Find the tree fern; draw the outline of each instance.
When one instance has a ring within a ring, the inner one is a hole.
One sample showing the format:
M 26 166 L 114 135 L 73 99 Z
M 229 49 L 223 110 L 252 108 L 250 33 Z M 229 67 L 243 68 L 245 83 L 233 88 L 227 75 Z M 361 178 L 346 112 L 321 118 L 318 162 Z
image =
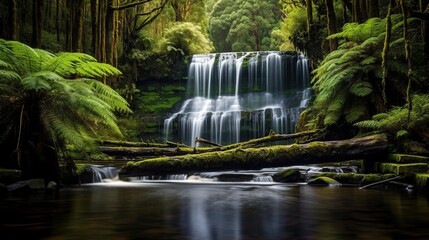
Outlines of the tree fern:
M 385 132 L 401 138 L 405 136 L 411 132 L 415 135 L 419 136 L 418 135 L 423 132 L 429 131 L 428 127 L 429 119 L 429 95 L 414 94 L 413 97 L 413 106 L 415 106 L 411 112 L 411 122 L 407 124 L 408 111 L 407 104 L 403 106 L 399 107 L 394 107 L 390 109 L 387 113 L 382 113 L 374 115 L 371 120 L 367 120 L 358 122 L 353 124 L 365 132 L 373 130 L 381 130 Z
M 35 49 L 16 41 L 8 41 L 0 39 L 0 125 L 2 129 L 0 136 L 0 144 L 13 141 L 14 149 L 9 149 L 8 154 L 14 151 L 36 151 L 31 158 L 34 163 L 43 152 L 39 152 L 27 144 L 53 147 L 60 153 L 68 149 L 85 149 L 89 146 L 93 146 L 101 131 L 110 133 L 120 137 L 121 133 L 116 123 L 116 111 L 126 113 L 131 112 L 125 99 L 112 89 L 96 79 L 101 77 L 121 75 L 119 70 L 109 65 L 97 62 L 92 56 L 81 53 L 67 53 L 53 54 L 43 50 Z M 17 154 L 18 158 L 22 154 Z
M 319 66 L 313 73 L 312 85 L 316 93 L 316 98 L 312 107 L 324 118 L 324 125 L 330 125 L 335 124 L 341 121 L 345 121 L 351 124 L 370 116 L 368 111 L 370 103 L 377 106 L 383 104 L 379 102 L 375 102 L 382 94 L 379 85 L 382 74 L 381 69 L 381 50 L 384 42 L 386 19 L 373 18 L 362 24 L 354 23 L 345 24 L 342 31 L 328 37 L 328 39 L 336 38 L 340 40 L 340 45 L 338 49 L 328 54 L 323 60 Z M 389 71 L 399 73 L 399 76 L 406 76 L 406 65 L 403 60 L 403 52 L 390 51 L 389 56 L 392 60 L 388 61 L 386 66 Z M 397 14 L 391 16 L 392 22 L 392 46 L 397 44 L 402 41 L 400 32 L 401 16 Z

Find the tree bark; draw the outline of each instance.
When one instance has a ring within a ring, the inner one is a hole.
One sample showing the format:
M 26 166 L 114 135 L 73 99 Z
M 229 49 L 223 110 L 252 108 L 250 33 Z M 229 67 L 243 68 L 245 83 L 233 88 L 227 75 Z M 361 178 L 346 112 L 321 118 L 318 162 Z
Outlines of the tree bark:
M 40 48 L 41 46 L 41 36 L 42 10 L 43 0 L 35 0 L 33 1 L 33 5 L 32 20 L 33 20 L 32 25 L 32 47 L 36 48 Z
M 426 59 L 429 59 L 429 21 L 427 18 L 426 20 L 422 20 L 421 27 L 421 32 L 423 40 L 424 48 L 425 55 Z M 420 3 L 420 11 L 429 15 L 429 0 L 421 0 Z
M 74 0 L 71 7 L 73 10 L 71 11 L 73 16 L 71 22 L 73 23 L 72 30 L 72 51 L 75 52 L 82 52 L 83 48 L 83 43 L 82 45 L 83 39 L 83 18 L 82 14 L 83 10 L 83 5 L 84 1 L 82 0 Z
M 9 7 L 8 25 L 10 29 L 9 30 L 9 38 L 12 40 L 18 40 L 18 33 L 17 14 L 16 8 L 17 6 L 16 0 L 9 0 L 9 4 L 8 9 Z
M 368 18 L 380 17 L 379 16 L 379 0 L 367 0 L 367 4 L 368 14 Z
M 307 17 L 307 32 L 309 40 L 311 36 L 311 31 L 313 23 L 313 17 L 312 4 L 312 0 L 308 0 L 306 1 Z
M 356 22 L 360 23 L 361 22 L 360 13 L 360 6 L 359 1 L 361 0 L 353 0 L 352 3 L 352 22 Z
M 328 36 L 333 34 L 337 32 L 336 25 L 336 18 L 334 8 L 333 0 L 325 0 L 325 2 L 327 10 L 328 24 L 327 22 L 328 28 Z M 329 39 L 329 47 L 331 52 L 337 49 L 338 45 L 338 40 L 336 39 Z
M 387 137 L 382 134 L 346 140 L 319 142 L 314 142 L 306 144 L 279 145 L 268 147 L 241 149 L 243 148 L 239 148 L 218 152 L 213 152 L 180 156 L 155 158 L 127 164 L 127 165 L 121 168 L 120 174 L 126 176 L 136 176 L 175 173 L 187 173 L 201 171 L 242 170 L 259 169 L 269 167 L 281 167 L 306 164 L 311 164 L 377 157 L 382 157 L 387 156 L 388 144 Z

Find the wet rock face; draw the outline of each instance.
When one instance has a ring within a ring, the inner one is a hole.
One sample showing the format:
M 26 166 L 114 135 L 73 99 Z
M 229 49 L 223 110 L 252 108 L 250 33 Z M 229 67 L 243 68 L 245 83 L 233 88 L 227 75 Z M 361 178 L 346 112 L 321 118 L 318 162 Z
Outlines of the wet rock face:
M 305 180 L 304 176 L 301 173 L 298 169 L 287 169 L 285 170 L 284 170 L 274 174 L 273 176 L 273 180 L 276 182 L 304 182 Z

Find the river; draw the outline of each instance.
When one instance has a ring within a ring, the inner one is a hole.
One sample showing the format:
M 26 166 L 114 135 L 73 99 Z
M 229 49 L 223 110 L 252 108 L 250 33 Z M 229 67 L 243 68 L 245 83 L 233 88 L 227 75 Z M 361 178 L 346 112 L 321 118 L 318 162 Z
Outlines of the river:
M 195 183 L 163 182 L 155 183 L 145 182 L 135 183 L 117 181 L 108 183 L 99 183 L 63 188 L 58 196 L 38 194 L 25 197 L 11 196 L 0 200 L 0 239 L 15 239 L 22 237 L 30 239 L 180 239 L 201 240 L 234 239 L 238 240 L 263 239 L 378 239 L 429 239 L 429 202 L 426 196 L 408 190 L 376 189 L 361 189 L 349 187 L 318 187 L 272 183 Z

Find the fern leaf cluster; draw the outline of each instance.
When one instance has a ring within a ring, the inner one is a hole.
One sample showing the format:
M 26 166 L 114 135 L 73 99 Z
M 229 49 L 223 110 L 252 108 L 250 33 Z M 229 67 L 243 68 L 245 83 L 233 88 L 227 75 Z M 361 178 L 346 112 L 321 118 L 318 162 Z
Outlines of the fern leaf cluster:
M 399 107 L 394 107 L 387 112 L 374 115 L 372 119 L 358 122 L 354 124 L 356 126 L 364 132 L 381 131 L 392 134 L 398 138 L 402 138 L 406 136 L 411 132 L 417 133 L 422 132 L 429 131 L 429 95 L 425 94 L 414 94 L 413 97 L 413 104 L 414 108 L 411 112 L 411 121 L 409 122 L 407 121 L 408 115 L 408 110 L 406 105 Z
M 368 104 L 374 104 L 377 95 L 381 95 L 379 88 L 381 73 L 381 50 L 383 49 L 386 19 L 372 18 L 361 24 L 355 23 L 349 23 L 344 26 L 342 31 L 328 37 L 329 40 L 335 38 L 339 40 L 340 44 L 337 50 L 331 52 L 325 57 L 318 68 L 313 72 L 314 76 L 312 80 L 313 87 L 317 94 L 313 107 L 317 110 L 324 120 L 324 125 L 329 126 L 337 123 L 343 120 L 351 124 L 364 119 L 370 116 Z M 395 41 L 391 44 L 394 45 L 401 41 L 400 27 L 401 23 L 401 16 L 399 15 L 392 15 L 392 21 L 393 25 L 392 36 Z M 406 75 L 405 69 L 406 65 L 399 60 L 388 61 L 388 68 Z
M 39 119 L 43 129 L 32 129 L 31 131 L 46 133 L 58 151 L 72 145 L 78 149 L 82 149 L 89 145 L 98 135 L 99 131 L 109 132 L 121 137 L 121 133 L 116 122 L 116 112 L 131 113 L 128 103 L 113 89 L 99 81 L 99 77 L 118 76 L 122 72 L 110 65 L 98 62 L 92 56 L 81 53 L 67 53 L 53 54 L 40 49 L 34 49 L 19 42 L 0 39 L 0 127 L 5 130 L 0 135 L 0 142 L 10 139 L 20 140 L 20 136 L 15 136 L 26 123 L 27 119 Z

